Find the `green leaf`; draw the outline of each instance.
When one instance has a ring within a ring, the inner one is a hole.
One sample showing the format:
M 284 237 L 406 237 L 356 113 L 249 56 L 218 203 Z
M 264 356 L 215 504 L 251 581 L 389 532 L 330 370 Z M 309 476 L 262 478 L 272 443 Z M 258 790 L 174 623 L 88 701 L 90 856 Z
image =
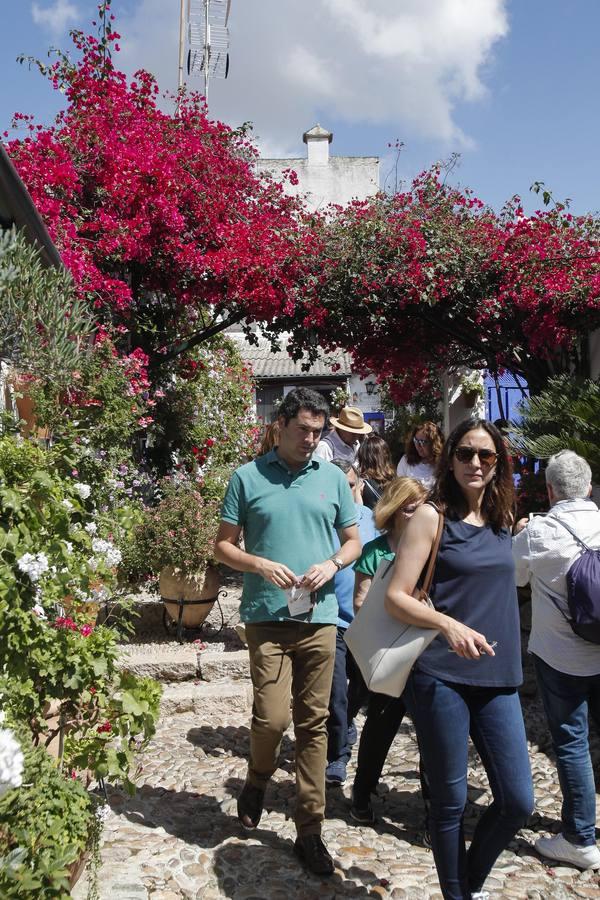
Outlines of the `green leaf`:
M 96 677 L 98 677 L 106 673 L 108 667 L 108 663 L 106 659 L 102 657 L 99 657 L 94 660 L 92 664 L 92 668 Z
M 122 696 L 122 707 L 124 712 L 130 714 L 137 716 L 141 716 L 145 711 L 132 694 L 128 692 L 124 692 Z

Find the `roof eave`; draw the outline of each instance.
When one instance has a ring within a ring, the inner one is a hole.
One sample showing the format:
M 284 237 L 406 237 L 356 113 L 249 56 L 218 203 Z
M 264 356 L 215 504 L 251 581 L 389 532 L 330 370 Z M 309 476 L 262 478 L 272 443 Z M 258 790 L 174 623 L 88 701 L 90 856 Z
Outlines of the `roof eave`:
M 0 142 L 0 223 L 5 229 L 14 226 L 19 230 L 23 230 L 32 244 L 38 247 L 42 261 L 47 267 L 63 268 L 63 262 L 31 197 L 2 144 Z

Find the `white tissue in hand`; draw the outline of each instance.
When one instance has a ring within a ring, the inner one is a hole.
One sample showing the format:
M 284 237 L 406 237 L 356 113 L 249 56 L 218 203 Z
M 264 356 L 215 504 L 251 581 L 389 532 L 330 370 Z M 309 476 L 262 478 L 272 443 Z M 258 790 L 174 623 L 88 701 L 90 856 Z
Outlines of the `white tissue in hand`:
M 309 590 L 301 583 L 296 583 L 289 588 L 285 592 L 288 599 L 288 608 L 291 616 L 297 616 L 307 614 L 311 608 L 311 595 Z

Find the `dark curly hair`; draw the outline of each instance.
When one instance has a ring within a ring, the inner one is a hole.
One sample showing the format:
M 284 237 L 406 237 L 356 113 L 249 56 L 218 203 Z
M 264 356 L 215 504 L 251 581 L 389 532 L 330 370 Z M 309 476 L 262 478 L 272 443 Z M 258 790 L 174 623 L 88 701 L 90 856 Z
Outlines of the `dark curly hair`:
M 497 459 L 494 476 L 485 489 L 481 510 L 485 521 L 497 532 L 503 528 L 510 527 L 514 519 L 515 495 L 513 480 L 512 462 L 501 433 L 491 422 L 477 418 L 470 418 L 456 426 L 445 443 L 438 466 L 436 481 L 430 498 L 450 519 L 459 519 L 468 512 L 465 497 L 451 469 L 455 451 L 461 440 L 468 432 L 475 430 L 483 430 L 492 438 L 497 455 Z
M 407 437 L 405 447 L 405 453 L 407 461 L 410 465 L 414 465 L 423 461 L 418 452 L 414 444 L 414 439 L 418 431 L 423 431 L 428 439 L 431 441 L 431 463 L 436 465 L 441 455 L 444 442 L 444 437 L 441 428 L 435 423 L 431 421 L 427 421 L 413 427 Z

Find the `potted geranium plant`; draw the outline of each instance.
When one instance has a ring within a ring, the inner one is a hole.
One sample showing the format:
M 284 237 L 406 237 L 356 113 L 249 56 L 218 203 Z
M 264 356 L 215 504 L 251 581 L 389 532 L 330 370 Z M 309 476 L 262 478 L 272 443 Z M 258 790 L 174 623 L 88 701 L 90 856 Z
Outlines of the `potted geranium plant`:
M 210 480 L 167 477 L 159 485 L 160 501 L 157 506 L 146 509 L 142 523 L 135 530 L 135 565 L 129 564 L 129 575 L 153 574 L 159 576 L 159 590 L 170 618 L 189 628 L 199 628 L 210 612 L 219 590 L 219 576 L 213 556 L 213 548 L 220 517 L 220 497 L 222 493 L 219 476 L 212 474 Z M 182 604 L 178 601 L 186 601 L 180 618 Z M 132 572 L 137 567 L 140 572 Z

